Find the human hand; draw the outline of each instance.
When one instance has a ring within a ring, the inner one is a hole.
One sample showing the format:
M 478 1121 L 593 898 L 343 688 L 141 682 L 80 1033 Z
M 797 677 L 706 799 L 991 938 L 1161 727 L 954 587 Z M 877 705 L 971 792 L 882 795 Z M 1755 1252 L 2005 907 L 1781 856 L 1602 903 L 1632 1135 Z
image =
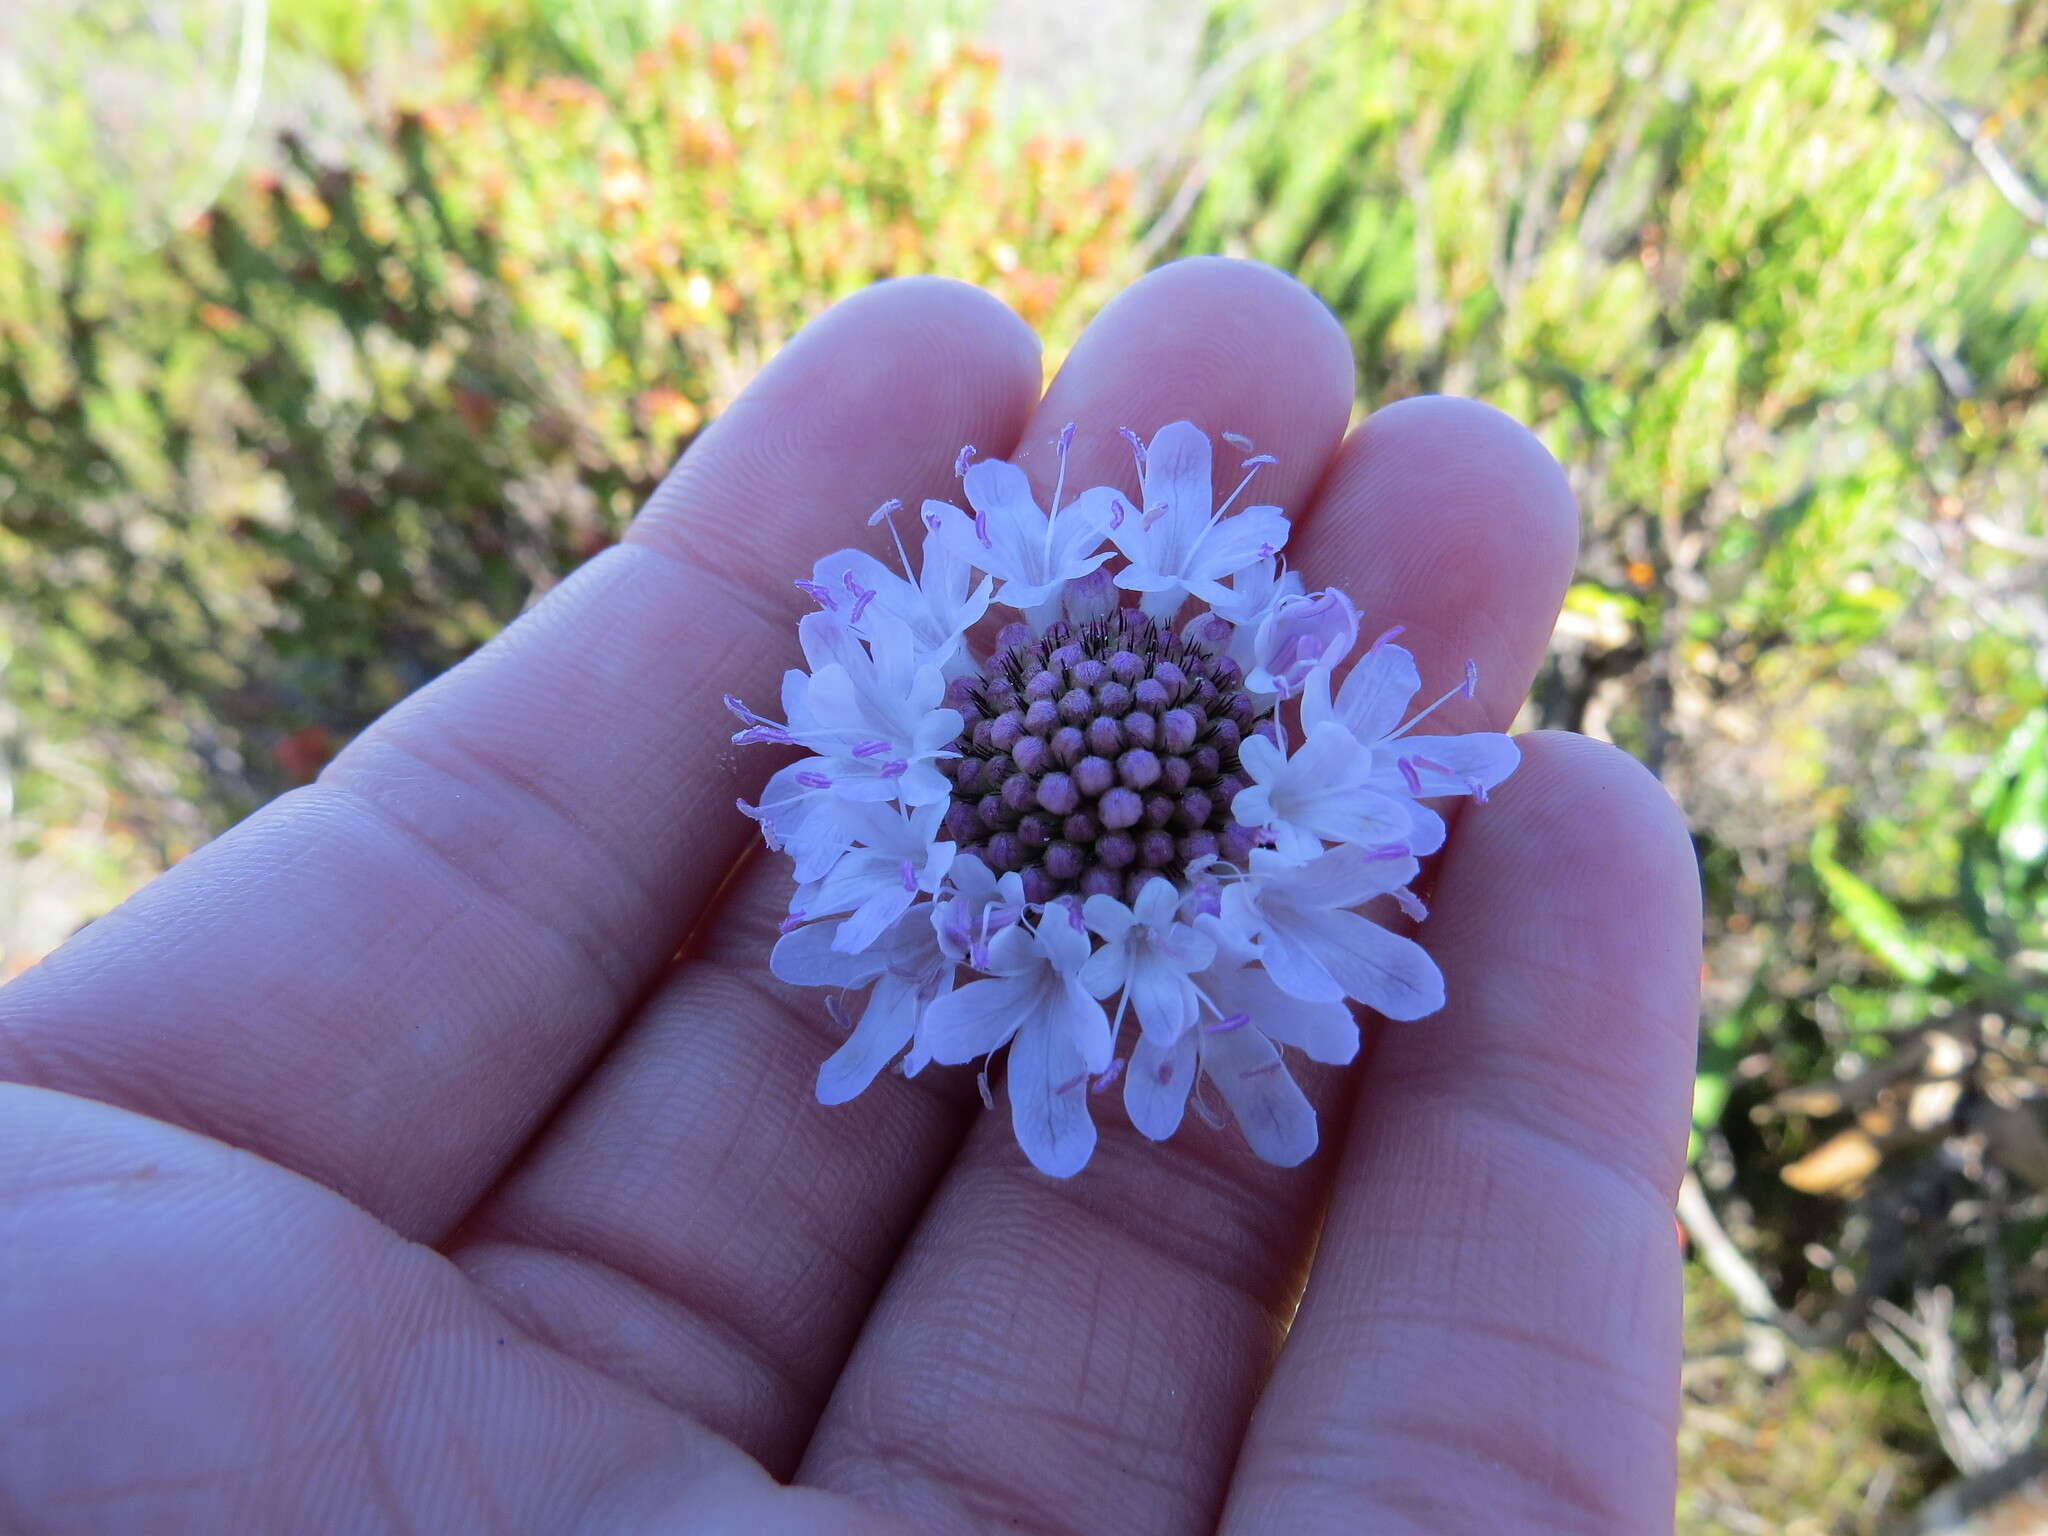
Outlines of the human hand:
M 834 1041 L 816 999 L 773 983 L 764 964 L 788 880 L 731 805 L 765 770 L 729 745 L 722 693 L 773 694 L 803 601 L 789 582 L 884 498 L 947 494 L 961 443 L 1047 473 L 1058 426 L 1080 421 L 1073 474 L 1110 480 L 1124 468 L 1112 430 L 1188 418 L 1277 454 L 1261 492 L 1296 515 L 1295 560 L 1403 635 L 1430 678 L 1479 659 L 1480 693 L 1451 728 L 1506 728 L 1540 658 L 1572 564 L 1577 524 L 1562 475 L 1529 435 L 1486 407 L 1440 399 L 1389 406 L 1340 443 L 1354 389 L 1347 338 L 1305 290 L 1264 267 L 1198 260 L 1150 274 L 1102 314 L 1041 402 L 1037 344 L 1000 305 L 957 284 L 891 283 L 845 302 L 795 340 L 691 450 L 629 533 L 485 650 L 368 729 L 324 774 L 197 853 L 0 995 L 0 1173 L 7 1246 L 0 1272 L 0 1513 L 18 1530 L 1231 1531 L 1651 1531 L 1671 1522 L 1679 1267 L 1671 1226 L 1693 1053 L 1700 916 L 1688 838 L 1655 780 L 1615 750 L 1566 736 L 1526 737 L 1520 771 L 1451 831 L 1422 938 L 1448 979 L 1440 1016 L 1368 1030 L 1361 1072 L 1309 1071 L 1325 1149 L 1305 1168 L 1276 1171 L 1199 1124 L 1155 1146 L 1106 1111 L 1095 1161 L 1064 1183 L 1034 1173 L 964 1071 L 887 1077 L 849 1106 L 821 1109 L 811 1082 Z

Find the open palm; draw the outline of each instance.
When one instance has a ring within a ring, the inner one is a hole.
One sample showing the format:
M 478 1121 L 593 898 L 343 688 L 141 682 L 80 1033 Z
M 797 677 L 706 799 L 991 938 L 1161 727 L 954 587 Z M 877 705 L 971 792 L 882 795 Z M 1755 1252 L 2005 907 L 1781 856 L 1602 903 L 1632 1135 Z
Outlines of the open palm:
M 1653 1531 L 1671 1520 L 1678 1315 L 1670 1202 L 1683 1152 L 1699 922 L 1689 842 L 1658 785 L 1622 755 L 1573 737 L 1526 737 L 1520 773 L 1452 828 L 1423 937 L 1449 980 L 1441 1016 L 1368 1030 L 1363 1070 L 1310 1077 L 1325 1148 L 1306 1168 L 1276 1171 L 1199 1124 L 1156 1146 L 1107 1109 L 1095 1162 L 1067 1183 L 1036 1175 L 965 1072 L 887 1078 L 851 1106 L 820 1108 L 810 1086 L 835 1038 L 823 1009 L 768 979 L 765 960 L 788 881 L 732 804 L 765 770 L 729 746 L 721 693 L 773 695 L 803 600 L 789 582 L 884 498 L 945 495 L 963 442 L 1045 473 L 1059 424 L 1081 422 L 1074 474 L 1108 480 L 1128 466 L 1112 430 L 1188 418 L 1279 456 L 1261 492 L 1294 513 L 1296 563 L 1353 593 L 1373 628 L 1398 624 L 1431 680 L 1478 659 L 1481 690 L 1454 728 L 1505 728 L 1538 662 L 1573 561 L 1576 523 L 1564 478 L 1532 437 L 1485 407 L 1439 399 L 1393 405 L 1344 438 L 1354 381 L 1343 332 L 1292 280 L 1254 265 L 1198 260 L 1145 277 L 1099 318 L 1041 401 L 1039 347 L 1015 317 L 971 288 L 913 279 L 843 302 L 790 345 L 689 453 L 629 532 L 480 654 L 376 723 L 323 774 L 195 855 L 0 994 L 0 1192 L 0 1524 L 11 1530 L 971 1532 Z

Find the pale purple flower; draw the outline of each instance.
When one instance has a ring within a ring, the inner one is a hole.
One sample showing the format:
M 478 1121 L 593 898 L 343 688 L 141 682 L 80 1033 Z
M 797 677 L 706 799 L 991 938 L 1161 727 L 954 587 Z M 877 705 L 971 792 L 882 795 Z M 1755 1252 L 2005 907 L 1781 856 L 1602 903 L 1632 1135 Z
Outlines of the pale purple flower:
M 1018 925 L 1004 930 L 990 943 L 984 979 L 972 981 L 934 1002 L 924 1015 L 921 1046 L 933 1061 L 949 1065 L 966 1064 L 1008 1045 L 1007 1086 L 1015 1135 L 1029 1161 L 1053 1177 L 1069 1177 L 1088 1162 L 1097 1138 L 1088 1103 L 1089 1080 L 1109 1068 L 1114 1045 L 1108 1018 L 1078 978 L 1091 950 L 1087 932 L 1071 899 L 1048 905 L 1034 930 Z
M 990 603 L 993 584 L 987 577 L 975 583 L 971 567 L 937 531 L 926 531 L 919 573 L 913 578 L 900 540 L 897 547 L 905 570 L 897 572 L 864 551 L 845 549 L 819 559 L 805 590 L 823 605 L 843 615 L 852 631 L 866 640 L 876 637 L 878 620 L 890 620 L 904 626 L 922 663 L 938 666 L 948 678 L 972 668 L 962 642 L 966 631 L 984 615 Z
M 1165 1044 L 1146 1034 L 1134 1045 L 1124 1077 L 1124 1102 L 1134 1128 L 1152 1140 L 1166 1140 L 1178 1130 L 1191 1092 L 1203 1079 L 1214 1086 L 1253 1152 L 1268 1163 L 1294 1167 L 1312 1154 L 1319 1142 L 1315 1114 L 1286 1066 L 1279 1047 L 1292 1045 L 1315 1061 L 1341 1065 L 1355 1058 L 1359 1042 L 1357 1024 L 1342 1001 L 1308 1001 L 1283 993 L 1254 963 L 1250 950 L 1234 950 L 1194 981 L 1218 1015 Z
M 1413 800 L 1470 794 L 1483 801 L 1519 764 L 1519 750 L 1512 738 L 1500 733 L 1476 732 L 1453 735 L 1416 735 L 1412 728 L 1449 699 L 1470 695 L 1475 674 L 1469 669 L 1466 682 L 1403 723 L 1402 718 L 1421 683 L 1414 656 L 1391 640 L 1395 631 L 1381 638 L 1352 668 L 1332 699 L 1332 665 L 1319 666 L 1307 679 L 1301 703 L 1301 721 L 1310 732 L 1333 723 L 1348 731 L 1370 757 L 1370 782 L 1384 793 L 1409 798 L 1411 826 L 1405 839 L 1411 852 L 1427 855 L 1441 846 L 1445 833 L 1441 816 Z
M 1233 937 L 1249 940 L 1266 975 L 1287 994 L 1310 1002 L 1333 1002 L 1349 997 L 1395 1020 L 1421 1019 L 1444 1004 L 1443 979 L 1432 958 L 1417 944 L 1349 910 L 1375 897 L 1403 892 L 1419 869 L 1414 858 L 1340 845 L 1303 864 L 1264 848 L 1251 853 L 1249 877 L 1225 888 L 1221 921 Z
M 1241 824 L 1268 829 L 1277 852 L 1297 862 L 1315 858 L 1325 841 L 1353 843 L 1371 847 L 1402 842 L 1410 826 L 1409 801 L 1388 792 L 1375 775 L 1372 757 L 1342 725 L 1323 720 L 1309 732 L 1306 740 L 1290 755 L 1262 736 L 1249 737 L 1239 747 L 1240 764 L 1254 782 L 1235 796 L 1231 810 Z
M 1445 833 L 1428 797 L 1485 793 L 1515 766 L 1507 738 L 1416 735 L 1435 705 L 1403 721 L 1417 682 L 1413 660 L 1386 636 L 1338 681 L 1357 640 L 1358 614 L 1341 591 L 1310 592 L 1279 555 L 1289 530 L 1278 507 L 1233 508 L 1270 457 L 1225 434 L 1243 457 L 1238 487 L 1216 502 L 1208 437 L 1181 421 L 1144 443 L 1127 432 L 1143 490 L 1136 502 L 1106 486 L 1065 495 L 1072 427 L 1057 435 L 1060 478 L 1043 510 L 1017 467 L 964 450 L 956 466 L 970 511 L 927 501 L 921 566 L 914 570 L 886 502 L 869 523 L 888 521 L 901 571 L 859 550 L 826 555 L 798 585 L 818 606 L 798 626 L 806 667 L 785 674 L 780 721 L 728 696 L 741 741 L 803 749 L 744 810 L 795 864 L 796 889 L 769 964 L 786 983 L 829 989 L 824 1008 L 847 1032 L 817 1072 L 820 1102 L 845 1103 L 885 1070 L 978 1064 L 984 1104 L 999 1054 L 1019 1147 L 1039 1171 L 1066 1178 L 1088 1162 L 1097 1140 L 1090 1100 L 1117 1082 L 1133 1128 L 1154 1140 L 1173 1135 L 1190 1109 L 1215 1126 L 1234 1122 L 1258 1157 L 1293 1166 L 1317 1148 L 1316 1118 L 1283 1053 L 1341 1065 L 1358 1051 L 1349 999 L 1403 1020 L 1441 1007 L 1444 982 L 1424 949 L 1357 910 L 1383 896 L 1417 922 L 1427 916 L 1408 884 Z M 992 605 L 1017 610 L 1011 623 L 981 624 Z
M 814 922 L 793 930 L 779 940 L 769 960 L 772 974 L 790 985 L 855 989 L 872 984 L 872 992 L 845 1042 L 820 1066 L 815 1092 L 821 1104 L 841 1104 L 863 1092 L 878 1074 L 911 1045 L 919 1020 L 931 1002 L 951 991 L 956 971 L 955 960 L 941 951 L 928 903 L 908 908 L 875 943 L 852 955 L 834 947 L 844 921 Z
M 941 801 L 907 811 L 875 802 L 848 802 L 843 813 L 854 842 L 818 880 L 798 887 L 790 907 L 811 917 L 842 913 L 852 914 L 834 935 L 833 946 L 845 953 L 859 953 L 875 942 L 917 899 L 937 891 L 954 857 L 955 844 L 936 840 L 946 807 Z
M 1193 1024 L 1199 1012 L 1199 996 L 1190 976 L 1210 965 L 1216 953 L 1215 941 L 1180 919 L 1181 893 L 1172 881 L 1160 877 L 1147 882 L 1130 905 L 1102 894 L 1088 897 L 1083 906 L 1085 925 L 1105 941 L 1082 966 L 1081 983 L 1097 998 L 1120 996 L 1118 1018 L 1127 1003 L 1146 1036 L 1166 1043 L 1177 1038 Z
M 924 523 L 953 557 L 992 575 L 1002 583 L 994 599 L 1009 607 L 1031 610 L 1059 598 L 1066 583 L 1089 574 L 1110 557 L 1101 547 L 1121 495 L 1109 487 L 1092 487 L 1061 507 L 1056 494 L 1050 515 L 1039 507 L 1024 471 L 1002 460 L 982 460 L 967 468 L 963 483 L 973 516 L 946 502 L 926 500 L 923 510 Z
M 1141 505 L 1110 529 L 1110 536 L 1130 563 L 1116 578 L 1118 586 L 1144 594 L 1145 612 L 1155 617 L 1171 617 L 1189 595 L 1210 603 L 1229 602 L 1232 593 L 1223 580 L 1274 554 L 1286 543 L 1290 527 L 1280 508 L 1258 505 L 1227 516 L 1228 508 L 1256 472 L 1257 464 L 1220 506 L 1215 499 L 1211 475 L 1211 445 L 1207 435 L 1186 420 L 1163 426 L 1145 449 Z
M 1313 671 L 1333 665 L 1351 652 L 1357 641 L 1359 617 L 1356 609 L 1344 593 L 1333 588 L 1310 594 L 1283 595 L 1262 618 L 1255 632 L 1245 686 L 1255 693 L 1291 698 L 1298 695 Z

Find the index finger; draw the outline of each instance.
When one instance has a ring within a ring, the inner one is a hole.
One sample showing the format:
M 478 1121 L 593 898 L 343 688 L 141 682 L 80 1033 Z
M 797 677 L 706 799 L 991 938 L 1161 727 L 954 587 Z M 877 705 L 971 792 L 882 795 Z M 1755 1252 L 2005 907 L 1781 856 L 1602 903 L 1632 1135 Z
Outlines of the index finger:
M 773 694 L 800 599 L 787 580 L 886 497 L 944 493 L 946 470 L 963 441 L 1006 451 L 1038 394 L 1036 339 L 998 302 L 961 284 L 905 279 L 850 298 L 802 332 L 687 454 L 623 544 L 591 561 L 486 649 L 379 720 L 310 787 L 286 796 L 184 862 L 0 993 L 0 1068 L 16 1080 L 105 1100 L 250 1149 L 338 1189 L 411 1237 L 433 1238 L 471 1205 L 677 947 L 754 831 L 731 807 L 742 787 L 723 690 Z

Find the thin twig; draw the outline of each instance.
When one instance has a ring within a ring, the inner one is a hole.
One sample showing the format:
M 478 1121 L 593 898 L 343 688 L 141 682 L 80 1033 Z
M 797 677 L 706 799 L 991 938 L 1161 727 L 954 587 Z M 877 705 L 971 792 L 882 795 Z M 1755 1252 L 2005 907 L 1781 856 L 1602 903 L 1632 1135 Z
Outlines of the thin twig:
M 2005 154 L 1989 129 L 1990 115 L 1940 97 L 1880 57 L 1868 42 L 1874 27 L 1870 19 L 1830 13 L 1820 19 L 1822 30 L 1842 43 L 1849 53 L 1895 101 L 1917 108 L 1934 117 L 1969 152 L 2001 197 L 2027 222 L 2048 230 L 2048 196 Z
M 1768 1377 L 1784 1372 L 1788 1363 L 1787 1336 L 1793 1334 L 1793 1325 L 1777 1304 L 1765 1282 L 1722 1227 L 1697 1176 L 1689 1171 L 1682 1180 L 1676 1210 L 1700 1258 L 1733 1298 L 1745 1319 L 1745 1358 L 1751 1368 Z

